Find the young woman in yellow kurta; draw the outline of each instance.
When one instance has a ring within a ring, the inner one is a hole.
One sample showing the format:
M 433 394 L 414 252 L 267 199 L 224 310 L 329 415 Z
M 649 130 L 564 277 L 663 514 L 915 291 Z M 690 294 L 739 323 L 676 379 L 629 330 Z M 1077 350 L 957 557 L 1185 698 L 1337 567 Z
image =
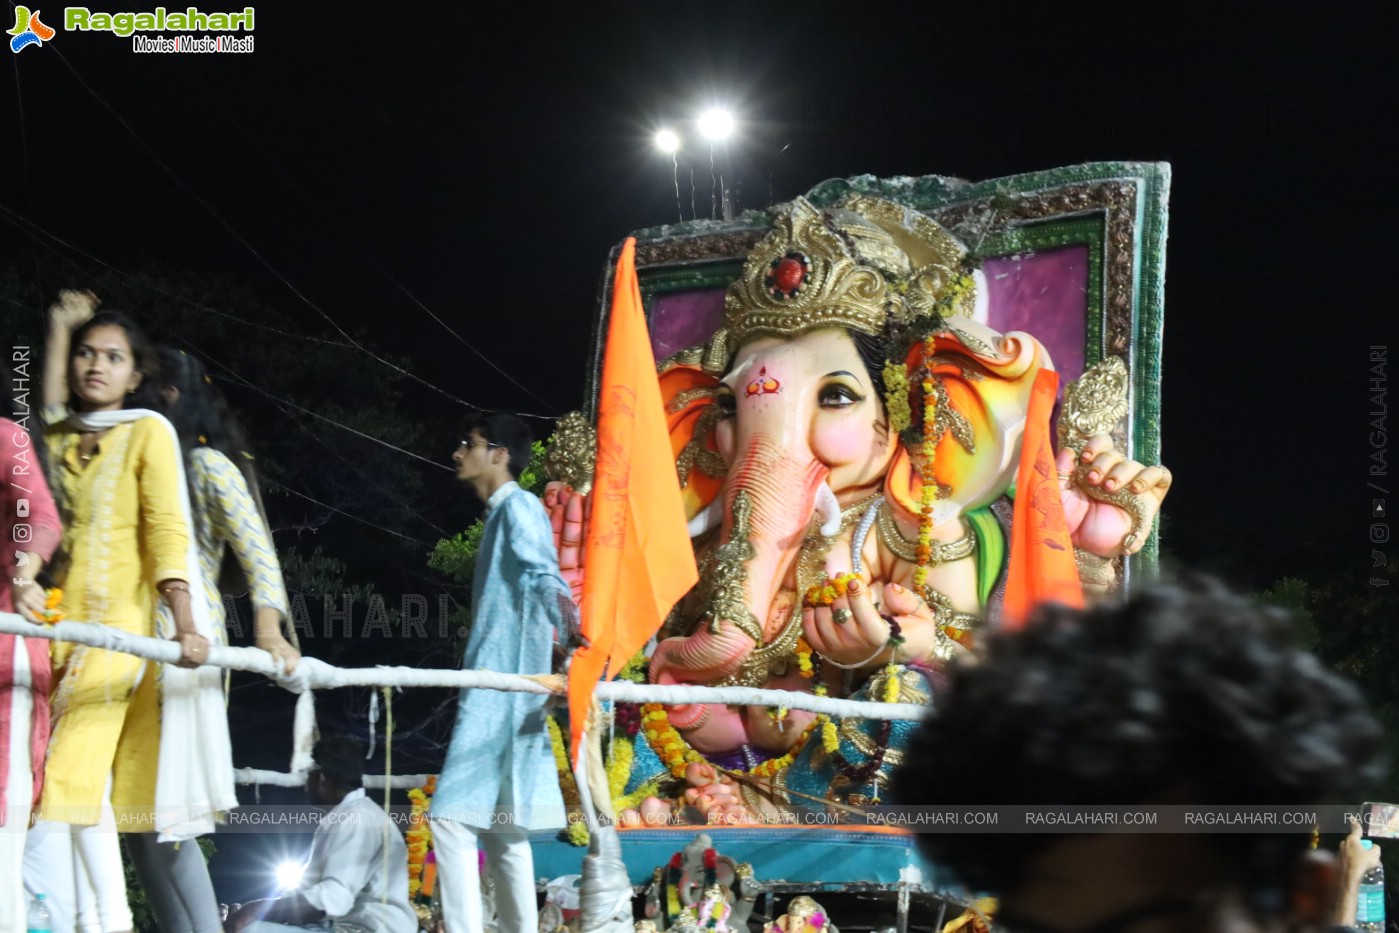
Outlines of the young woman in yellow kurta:
M 90 421 L 122 411 L 154 364 L 150 343 L 129 318 L 108 311 L 91 318 L 94 301 L 66 292 L 52 311 L 47 353 L 45 403 L 63 402 L 65 376 L 74 417 L 50 425 L 46 432 L 55 495 L 65 520 L 64 563 L 54 569 L 64 593 L 62 607 L 65 618 L 101 623 L 136 635 L 156 636 L 157 599 L 168 605 L 184 667 L 196 667 L 208 657 L 209 641 L 197 632 L 191 606 L 190 529 L 185 512 L 179 450 L 169 424 L 155 415 L 94 428 Z M 118 831 L 153 832 L 161 733 L 160 666 L 126 654 L 57 643 L 54 659 L 53 729 L 39 818 L 82 827 L 99 823 L 108 791 Z M 118 906 L 109 848 L 93 856 L 79 839 L 77 861 L 97 890 L 103 930 L 130 929 L 130 916 Z

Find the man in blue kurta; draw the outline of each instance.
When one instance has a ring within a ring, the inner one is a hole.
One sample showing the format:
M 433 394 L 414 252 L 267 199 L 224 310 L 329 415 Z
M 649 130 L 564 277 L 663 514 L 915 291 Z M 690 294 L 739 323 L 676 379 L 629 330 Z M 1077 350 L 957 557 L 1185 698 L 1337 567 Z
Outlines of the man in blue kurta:
M 479 933 L 483 928 L 477 846 L 483 846 L 495 887 L 500 933 L 533 933 L 537 928 L 535 878 L 527 831 L 563 827 L 566 817 L 546 724 L 546 696 L 468 688 L 461 693 L 455 727 L 431 807 L 432 830 L 439 871 L 439 891 L 447 933 Z M 470 486 L 487 506 L 484 531 L 474 569 L 472 624 L 462 666 L 505 673 L 544 674 L 551 671 L 555 643 L 568 646 L 577 633 L 577 617 L 569 587 L 560 575 L 550 521 L 541 501 L 515 482 L 531 456 L 531 432 L 520 419 L 505 414 L 470 419 L 454 457 L 458 480 Z

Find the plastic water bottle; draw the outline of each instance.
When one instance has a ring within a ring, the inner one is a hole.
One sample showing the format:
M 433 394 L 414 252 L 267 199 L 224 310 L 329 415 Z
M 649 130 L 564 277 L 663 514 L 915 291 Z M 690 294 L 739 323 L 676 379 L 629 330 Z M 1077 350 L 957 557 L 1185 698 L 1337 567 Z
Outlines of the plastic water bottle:
M 30 902 L 27 914 L 27 933 L 52 933 L 50 914 L 47 908 L 44 894 L 38 893 Z
M 1382 865 L 1377 865 L 1362 878 L 1359 890 L 1356 914 L 1356 925 L 1358 929 L 1367 933 L 1385 933 L 1384 873 Z M 1363 838 L 1360 845 L 1367 850 L 1373 848 L 1373 841 Z

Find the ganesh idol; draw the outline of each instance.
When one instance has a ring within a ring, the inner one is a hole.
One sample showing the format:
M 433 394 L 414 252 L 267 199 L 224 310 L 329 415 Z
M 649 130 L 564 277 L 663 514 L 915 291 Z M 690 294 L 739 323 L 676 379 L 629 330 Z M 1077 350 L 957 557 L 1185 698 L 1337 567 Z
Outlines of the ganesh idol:
M 701 581 L 670 613 L 646 668 L 651 683 L 760 687 L 886 702 L 929 702 L 943 663 L 975 648 L 978 630 L 999 622 L 1013 565 L 1043 566 L 1015 548 L 1055 548 L 1071 579 L 1048 582 L 1092 595 L 1111 587 L 1117 562 L 1144 546 L 1171 479 L 1166 469 L 1131 461 L 1112 440 L 1113 422 L 1126 408 L 1102 388 L 1122 380 L 1113 358 L 1086 374 L 1059 418 L 1060 448 L 1039 468 L 1045 482 L 1028 493 L 1019 482 L 1028 438 L 1047 438 L 1049 410 L 1032 404 L 1040 374 L 1054 369 L 1045 347 L 1027 332 L 998 333 L 986 324 L 986 282 L 961 243 L 929 217 L 894 202 L 856 193 L 821 209 L 801 197 L 778 210 L 773 230 L 751 250 L 725 297 L 723 322 L 705 344 L 686 349 L 659 363 L 659 377 Z M 683 809 L 709 821 L 772 818 L 776 810 L 876 802 L 913 723 L 830 718 L 787 708 L 693 704 L 645 707 L 631 789 L 660 772 L 652 794 L 622 818 L 633 824 L 662 820 Z M 1050 527 L 1045 534 L 1015 535 L 1016 493 L 1034 496 L 1034 521 Z M 555 485 L 546 496 L 555 511 L 567 510 L 571 490 Z

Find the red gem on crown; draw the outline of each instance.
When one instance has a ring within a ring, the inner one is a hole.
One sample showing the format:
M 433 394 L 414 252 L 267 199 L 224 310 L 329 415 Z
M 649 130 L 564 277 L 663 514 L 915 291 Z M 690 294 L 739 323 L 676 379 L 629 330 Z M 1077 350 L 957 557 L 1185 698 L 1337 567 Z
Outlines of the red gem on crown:
M 790 299 L 799 294 L 809 275 L 809 260 L 801 253 L 792 251 L 770 263 L 770 271 L 765 278 L 765 285 L 772 296 L 781 299 Z

